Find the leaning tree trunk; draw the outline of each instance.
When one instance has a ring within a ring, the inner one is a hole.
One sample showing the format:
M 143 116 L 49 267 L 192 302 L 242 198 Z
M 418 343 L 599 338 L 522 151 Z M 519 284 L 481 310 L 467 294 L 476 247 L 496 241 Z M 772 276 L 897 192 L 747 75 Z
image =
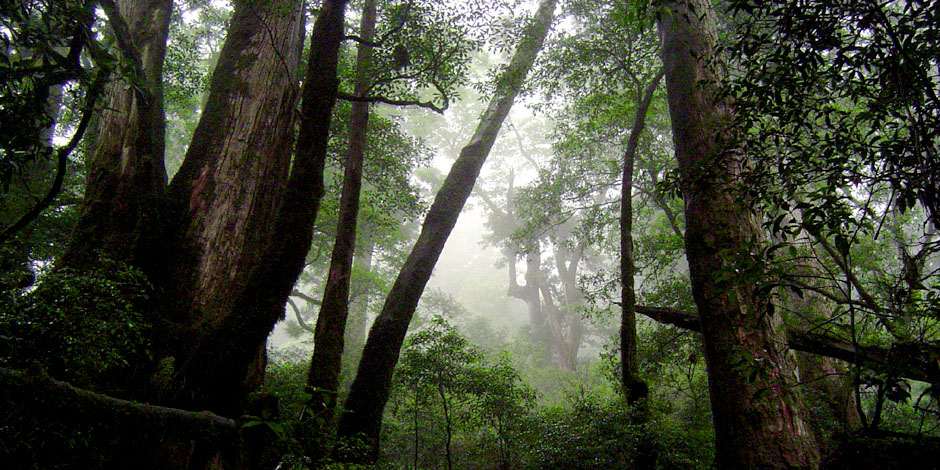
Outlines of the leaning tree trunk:
M 379 315 L 370 331 L 357 372 L 345 405 L 346 413 L 341 417 L 338 433 L 346 438 L 364 434 L 371 448 L 370 458 L 374 460 L 378 453 L 379 433 L 383 411 L 388 398 L 392 376 L 407 329 L 424 288 L 476 180 L 500 129 L 551 26 L 556 0 L 543 0 L 537 11 L 508 67 L 497 85 L 495 94 L 468 145 L 463 148 L 437 195 L 427 215 L 419 238 L 404 265 Z
M 159 212 L 166 185 L 164 161 L 164 120 L 162 74 L 173 2 L 169 0 L 120 0 L 116 2 L 103 2 L 125 63 L 130 65 L 130 71 L 122 76 L 115 74 L 106 92 L 109 100 L 98 123 L 97 145 L 89 169 L 79 221 L 73 232 L 71 241 L 58 265 L 81 268 L 94 266 L 101 257 L 132 264 L 149 273 L 159 264 L 160 248 Z
M 746 202 L 742 201 L 744 193 L 736 178 L 747 161 L 732 147 L 731 106 L 720 99 L 716 89 L 723 76 L 715 51 L 717 34 L 710 1 L 689 0 L 668 4 L 659 22 L 669 107 L 685 205 L 686 225 L 685 241 L 694 298 L 700 314 L 716 439 L 718 468 L 818 468 L 819 454 L 811 432 L 803 421 L 803 402 L 795 386 L 794 363 L 788 355 L 780 315 L 774 312 L 768 295 L 757 290 L 753 273 L 756 262 L 750 254 L 758 249 L 762 239 L 760 228 Z

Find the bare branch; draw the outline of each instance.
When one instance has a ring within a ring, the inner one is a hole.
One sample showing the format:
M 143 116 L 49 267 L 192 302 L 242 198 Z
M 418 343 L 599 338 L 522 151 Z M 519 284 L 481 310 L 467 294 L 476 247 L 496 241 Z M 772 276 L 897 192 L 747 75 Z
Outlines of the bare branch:
M 304 330 L 310 333 L 315 333 L 315 329 L 306 324 L 302 317 L 299 309 L 295 302 L 288 296 L 287 302 L 292 308 L 295 314 L 296 319 L 300 327 Z
M 102 66 L 88 91 L 81 119 L 70 141 L 56 152 L 57 161 L 55 177 L 51 186 L 45 195 L 33 208 L 0 234 L 0 246 L 7 241 L 39 216 L 55 199 L 61 190 L 69 156 L 83 137 L 94 114 L 95 104 L 100 96 L 110 74 L 110 70 Z
M 415 106 L 432 110 L 442 115 L 449 105 L 447 95 L 444 95 L 445 103 L 443 106 L 439 106 L 430 101 L 426 102 L 415 100 L 396 100 L 381 96 L 369 96 L 359 97 L 349 93 L 339 92 L 337 97 L 344 100 L 354 102 L 382 103 L 397 106 Z

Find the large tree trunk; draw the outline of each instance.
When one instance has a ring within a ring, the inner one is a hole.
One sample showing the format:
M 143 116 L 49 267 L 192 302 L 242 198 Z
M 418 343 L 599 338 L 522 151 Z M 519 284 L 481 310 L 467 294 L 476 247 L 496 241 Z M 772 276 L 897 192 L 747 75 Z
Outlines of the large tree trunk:
M 234 311 L 246 286 L 265 259 L 261 256 L 272 238 L 276 212 L 282 203 L 290 161 L 302 40 L 302 2 L 295 0 L 276 0 L 257 2 L 237 1 L 227 37 L 214 72 L 207 103 L 182 165 L 168 189 L 173 208 L 174 252 L 165 277 L 173 339 L 164 354 L 174 358 L 180 386 L 177 405 L 195 408 L 207 407 L 230 416 L 238 411 L 237 403 L 243 395 L 242 383 L 233 377 L 219 377 L 218 370 L 205 367 L 215 362 L 204 354 L 219 355 L 223 351 L 194 351 L 202 347 Z M 261 344 L 236 342 L 227 346 L 257 351 Z M 250 363 L 242 362 L 229 366 L 247 369 Z
M 106 92 L 109 98 L 98 124 L 97 145 L 89 169 L 80 218 L 66 252 L 58 266 L 87 267 L 94 265 L 101 256 L 135 265 L 151 273 L 163 254 L 160 247 L 159 213 L 166 183 L 164 160 L 164 121 L 162 75 L 170 20 L 173 4 L 171 0 L 120 0 L 108 8 L 109 20 L 121 45 L 121 52 L 126 62 L 132 64 L 131 77 L 115 75 Z
M 691 0 L 667 5 L 659 24 L 673 134 L 686 210 L 686 253 L 689 262 L 693 293 L 700 315 L 716 439 L 718 468 L 818 468 L 820 456 L 811 432 L 802 420 L 805 412 L 796 384 L 793 360 L 788 355 L 780 315 L 774 312 L 768 296 L 757 291 L 754 280 L 743 275 L 754 261 L 748 253 L 760 247 L 761 230 L 746 202 L 736 179 L 746 159 L 730 146 L 733 137 L 729 131 L 731 107 L 719 99 L 717 84 L 724 78 L 715 52 L 717 32 L 709 1 Z
M 311 48 L 302 94 L 300 128 L 283 203 L 277 211 L 273 230 L 268 236 L 269 241 L 256 256 L 262 261 L 251 273 L 242 289 L 233 292 L 232 313 L 220 319 L 211 330 L 201 335 L 205 339 L 197 344 L 189 357 L 191 361 L 179 375 L 195 393 L 203 390 L 214 396 L 237 398 L 243 394 L 241 385 L 249 366 L 257 356 L 257 352 L 273 326 L 282 315 L 285 303 L 300 273 L 312 239 L 313 227 L 323 190 L 323 175 L 329 126 L 336 97 L 338 81 L 336 77 L 339 47 L 344 33 L 345 0 L 325 1 L 314 27 L 311 40 L 317 47 Z
M 158 20 L 168 15 L 172 2 L 101 2 L 114 26 L 120 49 L 138 71 L 129 86 L 115 86 L 92 173 L 84 220 L 63 263 L 72 266 L 95 262 L 99 253 L 144 267 L 162 294 L 161 305 L 154 310 L 167 316 L 155 319 L 157 355 L 171 380 L 154 381 L 153 401 L 196 409 L 211 409 L 228 416 L 239 416 L 247 375 L 264 362 L 259 353 L 269 332 L 283 312 L 284 303 L 300 272 L 312 237 L 313 224 L 323 190 L 323 173 L 329 124 L 336 95 L 338 50 L 344 34 L 345 0 L 325 1 L 314 29 L 313 45 L 303 90 L 298 90 L 303 30 L 302 0 L 236 1 L 226 41 L 212 80 L 208 101 L 183 165 L 166 193 L 166 204 L 157 204 L 165 189 L 162 162 L 163 121 L 159 106 L 159 68 L 166 39 L 165 24 Z M 302 94 L 301 129 L 292 161 L 297 97 Z M 197 466 L 214 456 L 214 449 L 202 449 L 189 463 Z M 165 450 L 153 460 L 183 462 L 187 450 L 174 457 Z M 168 233 L 158 250 L 146 242 Z M 149 248 L 161 263 L 139 259 Z M 165 233 L 154 222 L 158 215 L 167 223 Z M 161 37 L 149 30 L 163 24 Z
M 543 0 L 537 11 L 508 67 L 497 85 L 494 97 L 485 111 L 469 144 L 463 148 L 437 195 L 427 215 L 419 238 L 395 282 L 379 316 L 372 327 L 345 407 L 347 412 L 342 417 L 339 427 L 339 435 L 349 437 L 364 434 L 372 448 L 371 459 L 377 457 L 380 425 L 384 408 L 388 398 L 391 379 L 407 329 L 421 295 L 447 239 L 470 193 L 500 129 L 551 26 L 556 0 Z

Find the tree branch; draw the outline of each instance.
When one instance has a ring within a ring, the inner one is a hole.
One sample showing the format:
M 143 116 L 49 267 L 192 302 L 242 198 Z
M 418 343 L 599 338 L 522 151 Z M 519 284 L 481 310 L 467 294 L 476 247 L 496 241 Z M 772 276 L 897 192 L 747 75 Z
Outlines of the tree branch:
M 55 176 L 51 186 L 43 198 L 28 212 L 21 217 L 14 223 L 0 233 L 0 246 L 38 217 L 45 209 L 49 207 L 59 193 L 63 183 L 69 156 L 83 137 L 94 114 L 95 105 L 110 75 L 109 67 L 102 67 L 88 91 L 81 119 L 70 141 L 63 147 L 59 148 L 56 154 L 57 163 Z
M 789 328 L 787 334 L 789 347 L 795 350 L 838 359 L 870 369 L 901 377 L 935 384 L 940 383 L 940 349 L 936 343 L 894 343 L 888 348 L 875 346 L 855 345 L 826 334 L 806 332 L 795 328 Z M 637 306 L 635 310 L 658 322 L 669 324 L 696 332 L 700 331 L 698 314 L 665 308 Z
M 234 443 L 238 441 L 239 428 L 235 420 L 206 411 L 197 412 L 154 405 L 117 398 L 76 387 L 66 382 L 53 379 L 40 369 L 28 372 L 0 367 L 0 390 L 4 391 L 5 399 L 22 406 L 41 406 L 45 412 L 60 414 L 78 413 L 97 423 L 106 418 L 128 424 L 127 429 L 150 429 L 170 432 L 174 438 L 199 440 L 206 442 Z
M 442 115 L 449 105 L 449 101 L 446 95 L 444 95 L 445 102 L 443 106 L 439 106 L 430 101 L 426 102 L 422 102 L 417 100 L 396 100 L 381 96 L 365 96 L 361 97 L 351 94 L 343 92 L 339 92 L 337 97 L 344 100 L 354 102 L 381 103 L 397 106 L 415 106 L 429 109 Z
M 304 330 L 310 333 L 315 333 L 315 329 L 306 324 L 302 317 L 299 309 L 295 302 L 288 296 L 287 302 L 292 308 L 295 314 L 296 319 L 300 327 Z

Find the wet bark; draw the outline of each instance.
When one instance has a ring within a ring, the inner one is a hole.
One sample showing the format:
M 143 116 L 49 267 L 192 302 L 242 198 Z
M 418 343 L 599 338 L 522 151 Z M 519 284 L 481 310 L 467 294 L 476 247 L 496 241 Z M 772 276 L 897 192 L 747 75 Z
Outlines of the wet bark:
M 272 239 L 275 218 L 271 217 L 281 205 L 290 162 L 302 38 L 301 2 L 294 0 L 273 0 L 269 2 L 237 1 L 227 36 L 211 82 L 208 100 L 182 165 L 169 188 L 174 233 L 170 266 L 165 274 L 171 328 L 164 354 L 175 359 L 178 389 L 171 391 L 176 406 L 205 407 L 227 415 L 236 415 L 245 377 L 263 341 L 239 341 L 233 337 L 224 344 L 213 344 L 209 339 L 223 331 L 225 323 L 241 306 L 241 294 L 266 259 L 261 256 Z M 214 362 L 236 347 L 252 354 L 219 369 Z
M 98 122 L 97 146 L 89 168 L 81 214 L 68 247 L 58 265 L 80 268 L 93 266 L 101 256 L 132 264 L 151 274 L 159 262 L 159 213 L 166 185 L 164 162 L 164 121 L 162 75 L 172 4 L 171 0 L 121 0 L 106 6 L 110 25 L 120 39 L 121 53 L 132 66 L 130 72 L 123 75 L 114 74 L 106 91 L 109 101 Z
M 543 0 L 537 11 L 508 67 L 499 81 L 494 96 L 483 115 L 470 143 L 462 149 L 437 195 L 427 215 L 418 240 L 398 276 L 380 314 L 371 328 L 357 373 L 345 405 L 346 412 L 340 420 L 339 435 L 347 437 L 364 435 L 372 450 L 370 459 L 374 460 L 377 456 L 381 419 L 388 397 L 391 379 L 407 329 L 421 295 L 447 239 L 470 193 L 500 129 L 551 26 L 556 0 Z
M 203 389 L 214 395 L 234 398 L 244 394 L 244 390 L 234 394 L 231 389 L 240 389 L 246 373 L 246 365 L 255 360 L 255 353 L 283 312 L 285 303 L 301 270 L 312 239 L 313 227 L 323 190 L 323 175 L 329 126 L 338 83 L 336 76 L 339 46 L 344 32 L 345 1 L 325 2 L 313 30 L 312 42 L 319 47 L 312 48 L 302 92 L 300 131 L 282 204 L 271 213 L 278 214 L 266 239 L 273 241 L 264 245 L 254 254 L 261 260 L 249 274 L 243 288 L 229 292 L 234 298 L 231 313 L 218 320 L 215 327 L 202 336 L 206 339 L 198 343 L 190 356 L 192 363 L 181 376 L 188 380 L 190 391 Z M 293 105 L 277 109 L 287 113 L 293 112 Z M 227 407 L 237 406 L 235 402 L 228 402 Z M 213 407 L 222 400 L 215 399 Z
M 717 34 L 710 2 L 699 0 L 669 3 L 659 20 L 668 99 L 686 214 L 685 242 L 694 298 L 700 314 L 715 432 L 718 468 L 818 468 L 820 458 L 813 434 L 803 421 L 806 412 L 799 392 L 796 388 L 795 365 L 788 355 L 780 313 L 775 313 L 768 297 L 757 291 L 754 280 L 745 277 L 749 263 L 757 262 L 750 256 L 762 243 L 761 231 L 735 178 L 747 162 L 733 147 L 733 136 L 729 128 L 732 109 L 717 96 L 717 85 L 724 77 L 715 52 Z
M 256 381 L 245 381 L 264 366 L 263 345 L 268 334 L 283 312 L 284 304 L 304 264 L 323 187 L 322 177 L 330 119 L 336 95 L 338 50 L 342 39 L 346 0 L 325 2 L 315 26 L 311 56 L 302 92 L 299 88 L 301 50 L 303 42 L 303 3 L 299 0 L 235 1 L 227 38 L 210 85 L 208 101 L 181 169 L 167 188 L 162 165 L 163 122 L 159 96 L 160 70 L 166 38 L 163 14 L 169 15 L 170 2 L 101 2 L 113 23 L 121 50 L 136 69 L 147 72 L 133 75 L 130 83 L 117 84 L 111 88 L 111 108 L 105 114 L 89 187 L 83 221 L 62 264 L 76 266 L 94 262 L 100 254 L 142 266 L 163 296 L 155 300 L 163 317 L 155 318 L 155 353 L 171 380 L 153 380 L 152 401 L 192 409 L 209 409 L 228 416 L 240 416 L 242 400 Z M 215 460 L 216 449 L 209 447 L 187 456 L 191 449 L 164 449 L 152 455 L 154 462 L 189 462 L 196 466 Z M 303 95 L 300 135 L 294 141 L 297 96 Z M 150 239 L 161 239 L 161 245 L 148 245 Z M 156 219 L 167 223 L 165 233 Z

